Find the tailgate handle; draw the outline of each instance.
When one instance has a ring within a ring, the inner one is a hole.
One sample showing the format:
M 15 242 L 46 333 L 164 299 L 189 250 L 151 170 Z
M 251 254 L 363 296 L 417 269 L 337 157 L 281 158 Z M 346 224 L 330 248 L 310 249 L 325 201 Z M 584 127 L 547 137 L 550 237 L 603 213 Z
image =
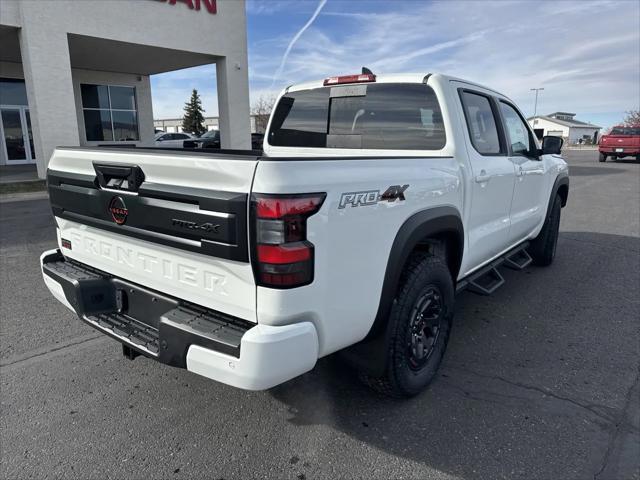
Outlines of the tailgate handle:
M 127 166 L 121 165 L 106 165 L 94 164 L 94 168 L 96 172 L 98 182 L 101 188 L 137 192 L 140 186 L 144 182 L 145 177 L 141 168 L 136 165 Z

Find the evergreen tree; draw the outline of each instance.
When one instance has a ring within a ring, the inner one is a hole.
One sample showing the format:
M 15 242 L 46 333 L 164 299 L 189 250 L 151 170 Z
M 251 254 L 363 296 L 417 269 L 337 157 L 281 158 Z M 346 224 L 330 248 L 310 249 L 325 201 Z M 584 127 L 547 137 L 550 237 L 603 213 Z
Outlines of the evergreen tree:
M 183 131 L 197 135 L 201 135 L 207 131 L 204 125 L 204 115 L 203 117 L 204 110 L 202 107 L 202 102 L 196 89 L 193 89 L 189 102 L 185 103 L 184 111 L 185 111 L 182 124 Z

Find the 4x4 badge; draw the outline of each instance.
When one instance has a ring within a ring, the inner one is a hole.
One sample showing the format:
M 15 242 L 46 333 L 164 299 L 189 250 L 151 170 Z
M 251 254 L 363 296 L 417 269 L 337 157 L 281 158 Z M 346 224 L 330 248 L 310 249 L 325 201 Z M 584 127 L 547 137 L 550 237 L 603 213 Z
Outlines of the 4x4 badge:
M 110 201 L 108 209 L 114 222 L 119 225 L 125 224 L 128 214 L 128 210 L 122 198 L 123 197 L 115 196 Z
M 382 193 L 378 190 L 359 191 L 343 193 L 341 196 L 338 209 L 342 209 L 348 206 L 354 207 L 372 205 L 385 201 L 389 202 L 402 201 L 406 200 L 404 192 L 408 189 L 409 184 L 402 185 L 393 185 L 389 187 Z

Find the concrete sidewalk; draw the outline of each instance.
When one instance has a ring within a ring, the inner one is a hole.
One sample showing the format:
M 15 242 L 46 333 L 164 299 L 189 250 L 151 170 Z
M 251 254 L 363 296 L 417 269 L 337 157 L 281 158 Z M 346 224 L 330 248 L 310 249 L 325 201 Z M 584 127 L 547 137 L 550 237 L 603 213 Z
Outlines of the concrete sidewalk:
M 22 165 L 4 165 L 0 166 L 0 184 L 6 184 L 26 182 L 39 181 L 35 164 L 24 164 Z

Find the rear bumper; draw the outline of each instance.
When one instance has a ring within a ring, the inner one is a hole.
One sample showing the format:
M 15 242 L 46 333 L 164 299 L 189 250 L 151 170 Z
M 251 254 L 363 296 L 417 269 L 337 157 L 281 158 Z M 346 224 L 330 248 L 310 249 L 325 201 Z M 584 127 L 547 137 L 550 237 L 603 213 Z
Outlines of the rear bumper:
M 44 282 L 55 297 L 75 313 L 86 323 L 139 353 L 162 363 L 188 370 L 214 380 L 242 389 L 261 390 L 275 386 L 312 369 L 318 359 L 318 341 L 315 327 L 309 321 L 279 327 L 259 325 L 191 304 L 112 276 L 75 261 L 68 261 L 57 249 L 42 253 L 41 264 Z
M 599 146 L 599 152 L 602 153 L 622 156 L 623 155 L 627 156 L 631 156 L 640 154 L 640 147 L 636 146 L 620 146 L 622 147 L 614 146 Z M 622 148 L 622 152 L 616 151 Z

